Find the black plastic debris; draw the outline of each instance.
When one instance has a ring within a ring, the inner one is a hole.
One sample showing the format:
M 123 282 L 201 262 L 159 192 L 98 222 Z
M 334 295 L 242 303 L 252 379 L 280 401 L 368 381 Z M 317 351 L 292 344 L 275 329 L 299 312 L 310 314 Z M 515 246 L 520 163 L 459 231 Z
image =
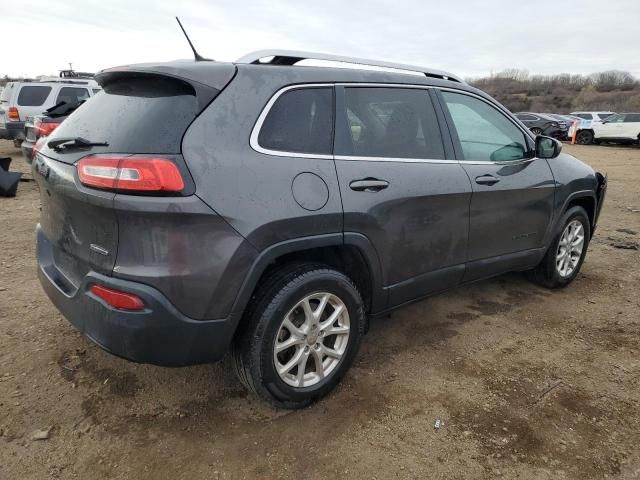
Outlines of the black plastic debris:
M 11 157 L 0 157 L 0 196 L 7 197 L 16 197 L 17 187 L 22 175 L 20 172 L 8 172 L 11 161 Z
M 0 169 L 5 171 L 9 171 L 9 169 L 12 159 L 11 157 L 0 157 Z

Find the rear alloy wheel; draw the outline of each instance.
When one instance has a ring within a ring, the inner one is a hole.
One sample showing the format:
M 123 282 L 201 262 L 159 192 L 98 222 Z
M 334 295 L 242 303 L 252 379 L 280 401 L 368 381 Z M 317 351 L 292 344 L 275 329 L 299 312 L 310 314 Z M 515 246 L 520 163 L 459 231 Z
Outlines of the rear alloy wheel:
M 588 145 L 592 143 L 593 143 L 594 136 L 592 132 L 588 130 L 582 130 L 577 133 L 576 138 L 576 142 L 581 145 Z
M 338 365 L 345 352 L 348 345 L 350 329 L 348 311 L 343 301 L 335 295 L 327 292 L 320 292 L 305 297 L 289 311 L 282 321 L 275 341 L 274 354 L 274 362 L 280 378 L 288 385 L 299 388 L 313 386 L 332 373 Z
M 539 135 L 543 135 L 543 130 L 537 127 L 533 127 L 535 128 L 531 128 L 531 132 L 535 135 L 537 136 Z
M 238 376 L 242 383 L 257 396 L 279 408 L 301 408 L 329 393 L 339 382 L 352 363 L 364 335 L 366 318 L 363 300 L 353 282 L 343 273 L 321 264 L 302 263 L 290 265 L 273 272 L 263 281 L 253 298 L 233 345 L 233 355 Z

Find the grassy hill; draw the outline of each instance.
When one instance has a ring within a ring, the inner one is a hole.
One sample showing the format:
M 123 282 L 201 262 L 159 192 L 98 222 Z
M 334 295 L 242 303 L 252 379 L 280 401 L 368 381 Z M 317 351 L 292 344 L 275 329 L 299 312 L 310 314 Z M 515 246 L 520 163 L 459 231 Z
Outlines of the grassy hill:
M 549 75 L 530 75 L 524 70 L 508 70 L 486 77 L 467 80 L 470 84 L 488 93 L 513 111 L 525 111 L 557 113 L 566 113 L 578 110 L 609 110 L 619 112 L 631 111 L 640 112 L 640 82 L 627 72 L 617 71 L 602 72 L 587 76 L 567 74 Z

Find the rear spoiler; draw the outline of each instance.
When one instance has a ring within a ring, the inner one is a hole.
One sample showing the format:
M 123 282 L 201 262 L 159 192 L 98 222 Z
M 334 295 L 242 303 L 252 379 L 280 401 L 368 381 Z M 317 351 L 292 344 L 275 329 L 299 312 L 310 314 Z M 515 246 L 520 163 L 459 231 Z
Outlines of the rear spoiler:
M 115 67 L 103 70 L 96 74 L 95 79 L 102 88 L 114 80 L 135 76 L 161 76 L 168 77 L 185 82 L 194 88 L 201 110 L 225 88 L 235 75 L 237 67 L 231 63 L 209 62 L 197 62 L 193 60 L 179 60 L 174 62 L 137 64 Z

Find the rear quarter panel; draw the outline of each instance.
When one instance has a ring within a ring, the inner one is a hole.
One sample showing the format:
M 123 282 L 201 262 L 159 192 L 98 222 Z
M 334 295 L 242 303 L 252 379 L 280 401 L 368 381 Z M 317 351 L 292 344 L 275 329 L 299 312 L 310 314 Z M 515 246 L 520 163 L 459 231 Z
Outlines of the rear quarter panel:
M 190 127 L 183 140 L 183 154 L 196 183 L 196 193 L 259 251 L 289 239 L 342 232 L 342 207 L 335 166 L 332 159 L 306 158 L 270 155 L 256 152 L 250 145 L 250 135 L 258 116 L 272 95 L 284 86 L 299 83 L 323 83 L 310 82 L 291 69 L 239 66 L 236 77 Z M 314 211 L 305 210 L 293 199 L 292 186 L 294 178 L 302 172 L 309 172 L 321 178 L 328 188 L 328 198 L 324 206 Z

